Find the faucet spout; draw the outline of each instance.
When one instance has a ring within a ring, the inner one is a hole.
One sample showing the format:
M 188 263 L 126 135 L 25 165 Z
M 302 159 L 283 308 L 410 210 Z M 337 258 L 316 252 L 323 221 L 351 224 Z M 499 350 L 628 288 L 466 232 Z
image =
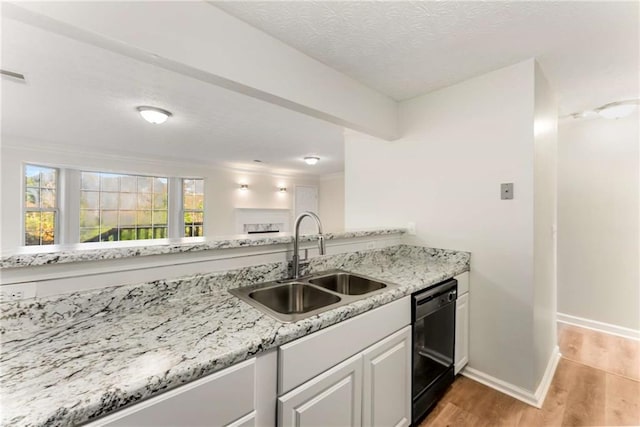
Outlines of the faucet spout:
M 302 213 L 296 218 L 294 227 L 295 231 L 294 242 L 294 251 L 292 263 L 293 265 L 293 278 L 296 279 L 300 277 L 300 267 L 299 248 L 300 226 L 302 220 L 306 217 L 312 218 L 316 223 L 318 231 L 318 243 L 320 256 L 326 254 L 325 240 L 320 219 L 315 213 L 307 211 Z

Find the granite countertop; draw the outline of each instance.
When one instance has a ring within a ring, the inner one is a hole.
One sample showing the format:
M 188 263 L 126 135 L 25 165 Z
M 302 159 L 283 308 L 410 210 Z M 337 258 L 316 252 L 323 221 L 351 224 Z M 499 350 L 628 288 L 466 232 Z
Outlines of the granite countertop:
M 292 244 L 295 236 L 291 233 L 275 233 L 259 235 L 240 235 L 215 238 L 201 238 L 159 239 L 155 240 L 111 242 L 23 247 L 0 255 L 0 268 L 15 268 L 87 261 L 109 260 L 143 256 L 195 252 L 218 249 L 228 249 L 271 245 Z M 398 234 L 403 234 L 407 230 L 400 228 L 385 228 L 381 229 L 360 230 L 325 233 L 325 240 L 343 239 Z M 317 240 L 318 234 L 301 235 L 300 242 Z
M 199 275 L 172 280 L 117 287 L 59 297 L 0 304 L 1 369 L 2 425 L 40 426 L 45 425 L 75 425 L 96 419 L 126 405 L 131 404 L 237 363 L 260 353 L 405 296 L 468 270 L 470 253 L 400 245 L 389 248 L 314 258 L 304 274 L 337 268 L 363 274 L 400 285 L 384 292 L 294 323 L 280 323 L 228 293 L 230 288 L 283 278 L 286 271 L 286 263 L 265 264 L 222 273 Z

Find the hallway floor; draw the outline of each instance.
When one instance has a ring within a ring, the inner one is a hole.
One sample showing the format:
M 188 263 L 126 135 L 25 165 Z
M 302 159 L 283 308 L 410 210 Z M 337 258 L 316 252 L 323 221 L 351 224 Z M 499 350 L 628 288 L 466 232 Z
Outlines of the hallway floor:
M 559 346 L 562 356 L 543 406 L 538 409 L 467 378 L 459 376 L 436 407 L 419 427 L 468 426 L 599 426 L 640 425 L 640 342 L 605 334 L 582 328 L 561 324 L 558 329 Z

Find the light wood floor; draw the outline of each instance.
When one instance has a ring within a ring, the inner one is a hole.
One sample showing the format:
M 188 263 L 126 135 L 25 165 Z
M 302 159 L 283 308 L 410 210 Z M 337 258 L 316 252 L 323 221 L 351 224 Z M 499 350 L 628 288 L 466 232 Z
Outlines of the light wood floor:
M 436 407 L 419 427 L 472 426 L 598 426 L 640 425 L 640 342 L 600 333 L 586 329 L 563 325 L 558 330 L 559 346 L 563 356 L 560 361 L 542 409 L 535 408 L 467 378 L 459 376 Z

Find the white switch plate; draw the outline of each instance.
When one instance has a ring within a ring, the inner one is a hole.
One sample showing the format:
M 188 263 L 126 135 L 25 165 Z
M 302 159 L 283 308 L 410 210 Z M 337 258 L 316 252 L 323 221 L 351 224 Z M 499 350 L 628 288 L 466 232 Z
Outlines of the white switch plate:
M 0 286 L 0 301 L 5 302 L 10 301 L 14 301 L 26 299 L 35 298 L 36 296 L 36 282 L 27 282 L 23 283 L 10 285 L 4 285 Z
M 407 233 L 410 235 L 416 235 L 416 223 L 414 222 L 409 222 L 407 225 Z

